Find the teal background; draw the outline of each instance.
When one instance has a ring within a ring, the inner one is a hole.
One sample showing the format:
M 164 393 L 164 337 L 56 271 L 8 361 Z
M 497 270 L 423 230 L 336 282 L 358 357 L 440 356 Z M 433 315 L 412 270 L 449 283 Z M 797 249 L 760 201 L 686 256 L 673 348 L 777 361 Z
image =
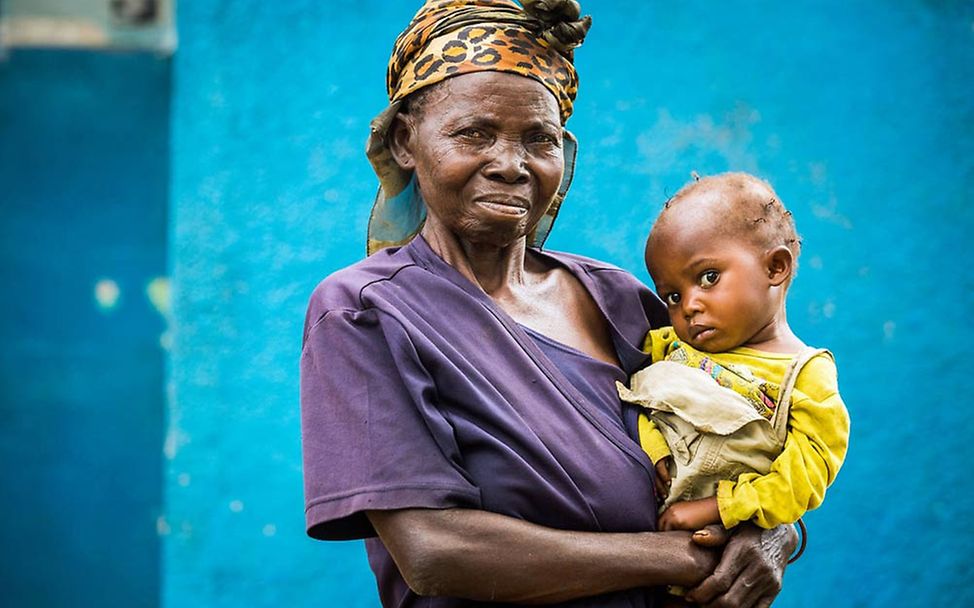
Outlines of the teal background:
M 168 213 L 170 63 L 149 56 L 34 51 L 15 53 L 0 63 L 0 302 L 0 588 L 0 604 L 11 607 L 84 606 L 156 606 L 161 588 L 161 545 L 155 526 L 163 511 L 164 351 L 159 347 L 166 320 L 146 293 L 150 284 L 161 284 L 166 274 L 166 229 Z M 102 281 L 114 283 L 119 295 L 113 306 L 98 306 L 93 286 Z
M 354 0 L 279 2 L 196 0 L 178 5 L 179 49 L 171 59 L 148 55 L 16 50 L 0 63 L 0 272 L 6 296 L 0 306 L 0 516 L 0 582 L 17 606 L 377 606 L 361 543 L 316 543 L 303 537 L 297 370 L 304 306 L 317 281 L 363 256 L 365 223 L 376 183 L 363 153 L 369 119 L 384 107 L 384 71 L 393 40 L 419 3 Z M 596 23 L 576 60 L 583 81 L 570 127 L 581 143 L 576 181 L 547 246 L 615 262 L 648 281 L 641 259 L 642 240 L 664 200 L 697 171 L 749 170 L 771 181 L 794 214 L 805 241 L 801 269 L 789 299 L 789 320 L 807 342 L 832 348 L 854 425 L 849 458 L 822 508 L 808 515 L 809 551 L 787 574 L 778 606 L 974 606 L 972 424 L 965 398 L 966 345 L 974 338 L 970 195 L 974 182 L 974 3 L 957 1 L 641 2 L 585 1 Z M 93 285 L 104 278 L 115 280 L 122 296 L 109 311 L 97 306 Z

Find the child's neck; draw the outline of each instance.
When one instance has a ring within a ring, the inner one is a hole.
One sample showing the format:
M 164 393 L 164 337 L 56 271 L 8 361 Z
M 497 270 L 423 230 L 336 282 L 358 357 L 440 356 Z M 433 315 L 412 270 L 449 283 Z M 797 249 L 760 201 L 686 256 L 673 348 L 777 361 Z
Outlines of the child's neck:
M 741 346 L 752 349 L 775 353 L 788 354 L 796 353 L 806 346 L 790 328 L 786 320 L 775 320 L 761 331 Z

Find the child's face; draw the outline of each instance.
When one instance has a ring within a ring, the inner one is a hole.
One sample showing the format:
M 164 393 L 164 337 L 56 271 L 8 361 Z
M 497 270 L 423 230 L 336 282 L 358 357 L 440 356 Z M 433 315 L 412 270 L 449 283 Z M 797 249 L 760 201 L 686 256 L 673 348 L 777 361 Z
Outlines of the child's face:
M 647 246 L 647 266 L 661 298 L 666 303 L 672 324 L 679 338 L 697 349 L 707 352 L 721 352 L 740 346 L 746 346 L 771 330 L 780 307 L 780 292 L 774 288 L 782 282 L 776 279 L 769 252 L 763 251 L 748 239 L 721 234 L 713 224 L 712 216 L 705 219 L 698 214 L 674 214 L 654 234 Z

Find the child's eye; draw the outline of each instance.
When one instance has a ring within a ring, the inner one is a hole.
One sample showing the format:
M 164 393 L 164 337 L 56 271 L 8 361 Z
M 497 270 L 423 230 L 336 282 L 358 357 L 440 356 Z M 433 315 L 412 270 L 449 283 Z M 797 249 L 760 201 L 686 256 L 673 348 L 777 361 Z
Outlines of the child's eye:
M 665 295 L 664 300 L 667 305 L 674 306 L 679 304 L 680 300 L 680 295 L 677 293 L 670 293 Z
M 708 270 L 703 273 L 700 277 L 700 285 L 703 287 L 710 287 L 717 283 L 719 277 L 719 273 L 714 270 Z

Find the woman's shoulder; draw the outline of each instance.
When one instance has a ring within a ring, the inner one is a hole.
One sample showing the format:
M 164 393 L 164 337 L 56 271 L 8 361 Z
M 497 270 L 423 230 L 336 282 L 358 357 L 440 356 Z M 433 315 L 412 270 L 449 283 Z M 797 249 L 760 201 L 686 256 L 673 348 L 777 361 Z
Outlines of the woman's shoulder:
M 629 271 L 610 263 L 581 255 L 559 251 L 544 250 L 539 253 L 554 259 L 577 274 L 584 273 L 598 283 L 607 284 L 610 288 L 640 291 L 649 291 L 647 287 Z
M 587 284 L 595 297 L 600 300 L 603 311 L 612 319 L 617 315 L 623 318 L 629 313 L 637 310 L 644 323 L 647 319 L 651 327 L 659 327 L 669 323 L 665 307 L 654 292 L 629 271 L 610 263 L 581 255 L 557 251 L 544 250 L 541 255 L 546 255 L 562 264 Z M 638 338 L 641 344 L 643 335 Z
M 589 257 L 572 253 L 544 249 L 546 250 L 538 250 L 539 253 L 553 258 L 561 262 L 576 265 L 589 272 L 607 271 L 621 273 L 632 278 L 633 281 L 637 281 L 631 273 L 616 265 Z
M 309 299 L 309 314 L 341 309 L 361 309 L 365 307 L 362 295 L 365 290 L 371 286 L 394 280 L 403 269 L 416 265 L 415 261 L 401 248 L 382 250 L 366 258 L 332 273 L 318 283 Z

